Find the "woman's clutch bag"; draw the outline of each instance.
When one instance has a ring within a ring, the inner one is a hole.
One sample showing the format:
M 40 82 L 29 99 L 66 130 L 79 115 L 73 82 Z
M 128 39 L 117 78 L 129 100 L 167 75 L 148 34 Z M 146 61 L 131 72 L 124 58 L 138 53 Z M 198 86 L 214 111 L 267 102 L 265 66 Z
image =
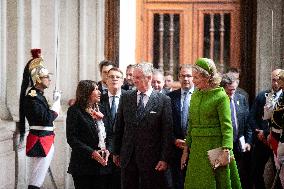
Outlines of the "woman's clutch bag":
M 232 157 L 234 156 L 230 156 L 230 150 L 226 149 L 221 148 L 223 147 L 218 147 L 220 148 L 216 148 L 211 150 L 206 151 L 208 152 L 208 157 L 213 169 L 215 170 L 216 169 L 219 167 L 228 165 L 234 158 Z

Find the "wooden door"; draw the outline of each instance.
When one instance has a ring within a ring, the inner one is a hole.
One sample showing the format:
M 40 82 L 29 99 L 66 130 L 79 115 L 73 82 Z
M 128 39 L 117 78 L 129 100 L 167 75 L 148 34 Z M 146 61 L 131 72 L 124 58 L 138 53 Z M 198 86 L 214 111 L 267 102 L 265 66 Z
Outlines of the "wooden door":
M 179 64 L 193 64 L 198 57 L 207 57 L 213 59 L 222 73 L 228 67 L 240 67 L 240 12 L 240 4 L 239 0 L 159 0 L 137 0 L 137 50 L 136 54 L 137 62 L 146 61 L 153 62 L 154 66 L 161 69 L 172 72 L 176 75 Z

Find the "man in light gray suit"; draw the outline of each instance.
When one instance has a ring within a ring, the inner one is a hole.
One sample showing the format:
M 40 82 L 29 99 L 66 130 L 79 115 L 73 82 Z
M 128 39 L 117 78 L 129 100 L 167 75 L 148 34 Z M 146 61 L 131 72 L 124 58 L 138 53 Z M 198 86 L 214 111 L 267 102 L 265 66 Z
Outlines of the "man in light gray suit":
M 137 89 L 128 91 L 121 96 L 117 113 L 114 132 L 113 159 L 116 164 L 121 166 L 122 189 L 131 189 L 135 188 L 144 189 L 163 189 L 167 187 L 166 177 L 164 175 L 168 165 L 169 157 L 171 153 L 172 143 L 171 137 L 172 133 L 172 120 L 171 103 L 170 98 L 163 94 L 157 92 L 152 89 L 151 84 L 153 67 L 151 63 L 142 63 L 135 65 L 133 75 L 134 83 Z

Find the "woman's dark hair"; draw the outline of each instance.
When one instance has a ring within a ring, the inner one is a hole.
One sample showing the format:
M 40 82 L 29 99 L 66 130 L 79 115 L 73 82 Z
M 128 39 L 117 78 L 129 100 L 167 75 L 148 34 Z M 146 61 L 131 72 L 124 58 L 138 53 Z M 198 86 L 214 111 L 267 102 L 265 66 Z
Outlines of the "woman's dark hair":
M 94 81 L 90 80 L 81 80 L 78 84 L 76 91 L 76 104 L 78 104 L 82 109 L 86 109 L 89 105 L 89 98 L 91 94 L 97 85 L 98 84 Z

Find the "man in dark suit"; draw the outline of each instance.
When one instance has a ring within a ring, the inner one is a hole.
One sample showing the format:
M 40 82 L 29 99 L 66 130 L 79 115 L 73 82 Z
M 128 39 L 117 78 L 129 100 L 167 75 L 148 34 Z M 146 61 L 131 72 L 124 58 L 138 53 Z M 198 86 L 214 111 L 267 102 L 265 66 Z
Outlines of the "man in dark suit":
M 173 81 L 173 76 L 172 72 L 166 71 L 164 73 L 164 83 L 165 81 L 164 88 L 168 90 L 169 90 L 169 92 L 173 91 L 172 84 L 173 86 L 174 79 Z
M 222 80 L 220 85 L 223 86 L 226 92 L 230 99 L 231 116 L 233 128 L 233 137 L 234 135 L 233 148 L 234 156 L 236 160 L 238 168 L 242 186 L 242 188 L 247 189 L 252 188 L 250 184 L 249 174 L 250 170 L 250 153 L 252 142 L 252 131 L 248 123 L 249 106 L 245 96 L 241 94 L 236 92 L 239 81 L 233 74 L 228 73 L 223 75 Z
M 152 77 L 152 80 L 151 84 L 154 90 L 157 92 L 161 93 L 166 94 L 170 92 L 169 89 L 164 88 L 164 82 L 165 84 L 164 78 L 163 71 L 162 71 L 159 69 L 154 69 Z
M 125 91 L 120 89 L 123 83 L 123 73 L 119 68 L 113 67 L 108 71 L 106 84 L 107 84 L 108 89 L 108 93 L 101 96 L 100 105 L 100 110 L 103 114 L 104 115 L 103 120 L 106 132 L 106 146 L 107 148 L 110 152 L 112 155 L 112 148 L 113 128 L 114 122 L 117 110 L 117 108 L 119 104 L 119 100 L 121 96 Z M 120 189 L 121 184 L 120 179 L 120 168 L 115 165 L 112 160 L 112 156 L 110 156 L 108 163 L 108 165 L 104 167 L 101 167 L 101 174 L 105 174 L 106 176 L 104 182 L 104 187 L 102 188 L 109 189 Z
M 102 95 L 103 94 L 107 94 L 108 89 L 106 84 L 108 71 L 112 68 L 117 66 L 111 61 L 107 60 L 104 60 L 100 62 L 99 66 L 101 78 L 101 81 L 98 82 L 98 87 Z
M 124 83 L 121 88 L 125 90 L 134 90 L 136 89 L 133 82 L 133 75 L 134 65 L 131 64 L 127 66 L 126 71 L 126 76 L 124 82 Z
M 275 78 L 277 78 L 280 71 L 280 69 L 277 69 L 272 72 L 271 76 L 272 88 L 268 90 L 262 91 L 258 94 L 251 108 L 249 115 L 249 123 L 251 126 L 253 134 L 254 143 L 254 147 L 252 153 L 252 169 L 253 183 L 255 188 L 261 188 L 259 189 L 265 188 L 264 178 L 263 177 L 265 166 L 269 158 L 273 156 L 272 150 L 269 147 L 267 143 L 267 137 L 269 133 L 269 127 L 268 120 L 263 120 L 264 111 L 264 107 L 266 102 L 266 98 L 267 94 L 271 92 L 276 94 L 280 89 L 277 82 L 279 80 Z
M 181 170 L 181 157 L 183 152 L 183 148 L 185 144 L 185 139 L 187 134 L 188 124 L 188 114 L 190 102 L 191 94 L 193 93 L 194 87 L 192 73 L 192 69 L 191 65 L 187 64 L 182 64 L 179 70 L 179 81 L 181 85 L 181 89 L 175 90 L 169 93 L 168 95 L 171 99 L 171 103 L 173 116 L 173 139 L 174 149 L 171 162 L 170 167 L 171 178 L 170 178 L 173 185 L 172 188 L 177 189 L 184 189 L 184 182 L 186 169 Z M 184 116 L 186 121 L 182 121 Z M 182 114 L 184 110 L 186 114 Z
M 137 89 L 138 90 L 130 90 L 121 96 L 118 109 L 115 125 L 113 153 L 114 157 L 114 163 L 121 166 L 122 189 L 132 189 L 136 188 L 143 189 L 165 189 L 167 184 L 165 174 L 171 152 L 172 115 L 170 102 L 170 98 L 161 93 L 158 93 L 152 89 L 151 84 L 153 67 L 151 63 L 142 63 L 135 65 L 133 75 L 134 83 Z
M 232 74 L 239 80 L 240 80 L 240 71 L 239 69 L 234 67 L 230 67 L 227 71 L 227 73 Z M 241 95 L 245 96 L 246 100 L 249 101 L 249 94 L 243 89 L 238 86 L 236 90 L 236 93 L 243 94 Z

